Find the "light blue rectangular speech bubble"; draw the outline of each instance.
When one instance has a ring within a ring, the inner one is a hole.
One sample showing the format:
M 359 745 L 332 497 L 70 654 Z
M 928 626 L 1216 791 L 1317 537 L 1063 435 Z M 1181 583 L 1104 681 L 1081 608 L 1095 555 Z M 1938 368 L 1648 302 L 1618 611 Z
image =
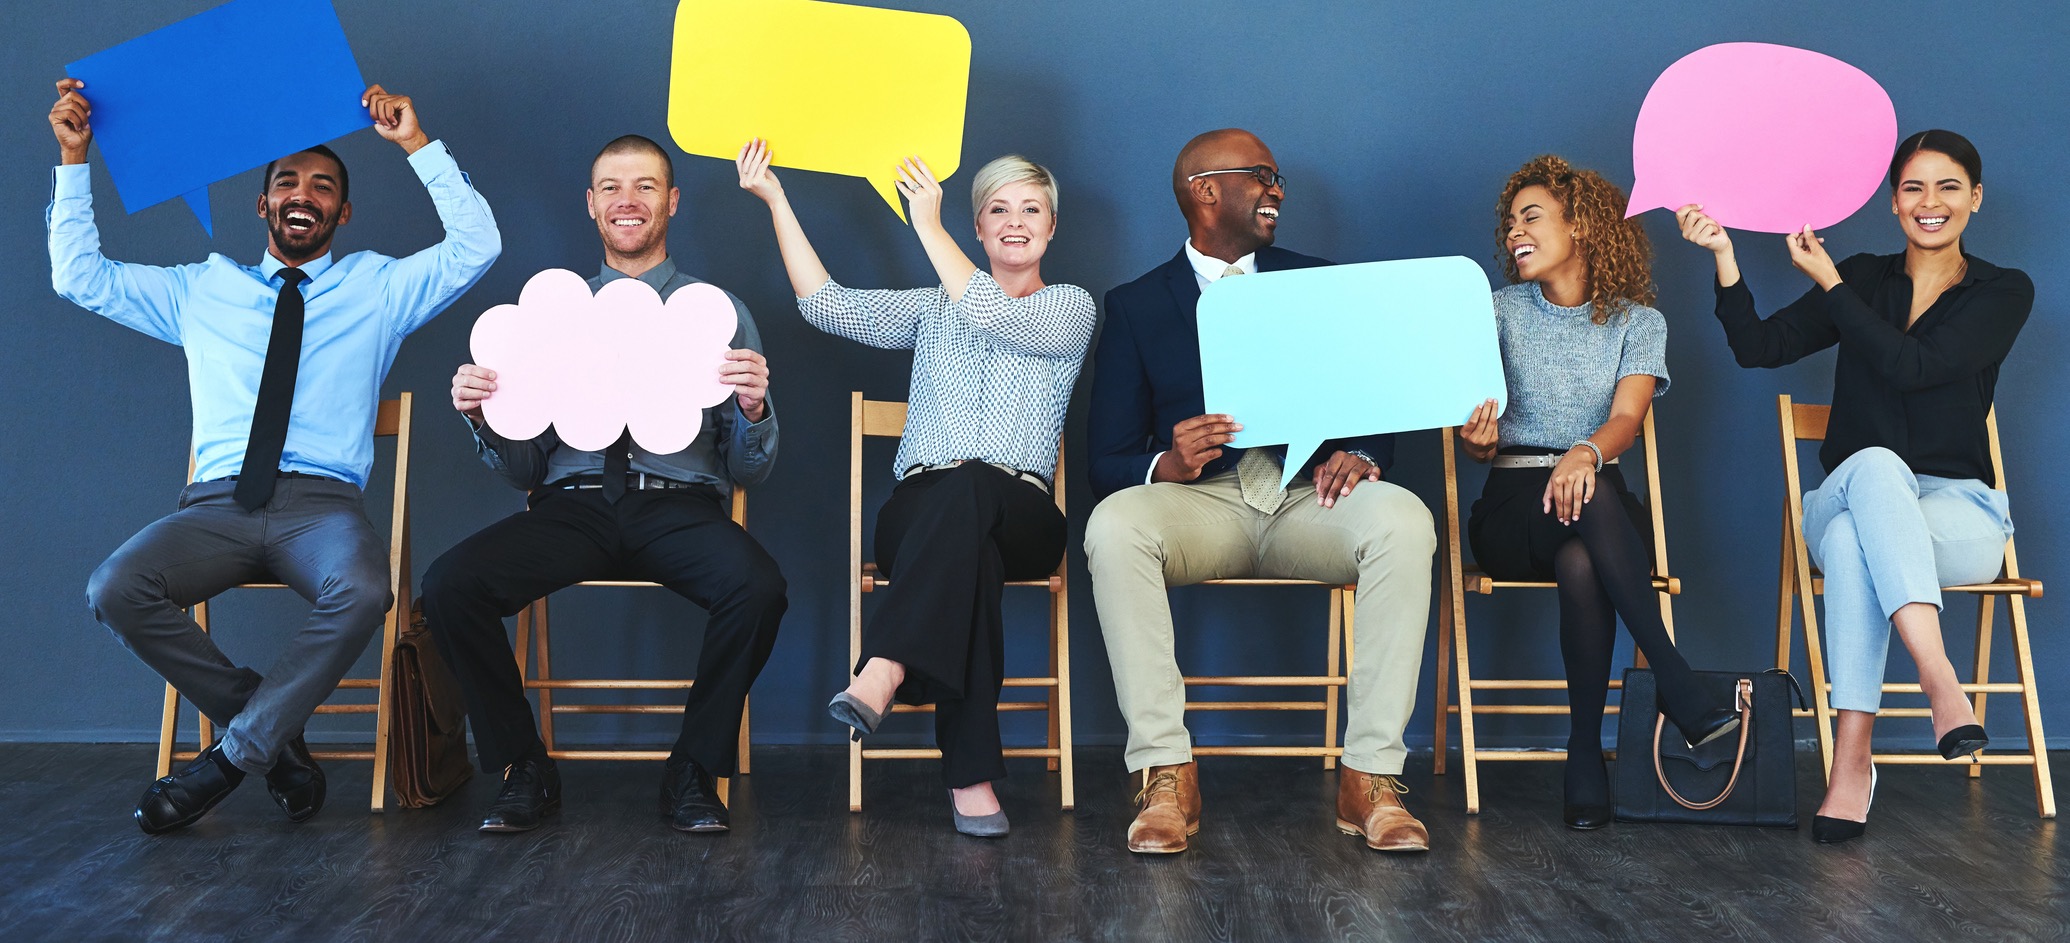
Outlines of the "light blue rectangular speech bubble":
M 87 83 L 83 93 L 92 105 L 91 128 L 126 209 L 131 213 L 178 196 L 185 198 L 212 237 L 207 188 L 212 183 L 373 124 L 359 97 L 367 89 L 330 0 L 233 0 L 223 5 L 69 64 L 67 74 Z
M 1457 256 L 1318 267 L 1218 279 L 1204 291 L 1197 310 L 1205 405 L 1208 413 L 1227 414 L 1244 427 L 1231 444 L 1238 448 L 1288 444 L 1283 486 L 1304 471 L 1300 465 L 1324 440 L 1461 425 L 1486 398 L 1506 403 L 1506 387 L 1489 287 L 1483 271 L 1472 260 Z

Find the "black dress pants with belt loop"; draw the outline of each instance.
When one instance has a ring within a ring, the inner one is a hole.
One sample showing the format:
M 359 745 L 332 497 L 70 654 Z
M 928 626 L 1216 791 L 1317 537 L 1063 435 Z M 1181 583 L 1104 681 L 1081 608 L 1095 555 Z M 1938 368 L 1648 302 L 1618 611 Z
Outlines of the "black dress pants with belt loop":
M 714 776 L 727 777 L 736 771 L 738 735 L 746 694 L 771 653 L 778 625 L 787 607 L 787 585 L 776 564 L 757 541 L 729 519 L 717 488 L 701 486 L 687 489 L 629 491 L 614 505 L 597 489 L 565 490 L 546 487 L 532 493 L 530 510 L 507 517 L 457 544 L 432 564 L 425 578 L 423 599 L 427 624 L 460 684 L 482 769 L 495 772 L 523 757 L 544 750 L 502 620 L 549 593 L 583 580 L 610 579 L 654 581 L 708 610 L 709 618 L 671 763 L 692 758 Z
M 936 705 L 936 739 L 944 757 L 943 780 L 953 790 L 1005 777 L 996 707 L 1004 674 L 1002 591 L 1004 581 L 1046 578 L 1063 558 L 1067 524 L 1050 495 L 1037 486 L 987 463 L 975 461 L 905 477 L 880 511 L 874 540 L 878 568 L 891 581 L 864 630 L 858 670 L 874 656 L 904 664 L 907 675 L 896 696 L 903 703 Z

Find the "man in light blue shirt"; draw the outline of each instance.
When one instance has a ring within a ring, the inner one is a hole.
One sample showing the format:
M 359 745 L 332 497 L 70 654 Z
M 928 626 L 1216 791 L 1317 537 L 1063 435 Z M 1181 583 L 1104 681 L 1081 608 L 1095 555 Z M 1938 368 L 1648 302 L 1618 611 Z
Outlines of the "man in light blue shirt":
M 424 135 L 411 99 L 372 86 L 361 96 L 381 137 L 402 147 L 432 199 L 447 234 L 442 242 L 400 260 L 365 250 L 335 260 L 330 247 L 336 228 L 350 221 L 349 180 L 343 161 L 322 145 L 278 159 L 267 167 L 256 209 L 269 230 L 268 251 L 251 267 L 215 253 L 199 264 L 162 267 L 112 261 L 102 255 L 92 211 L 87 150 L 93 136 L 83 82 L 65 78 L 49 119 L 62 152 L 47 216 L 54 288 L 60 295 L 116 322 L 183 348 L 188 359 L 196 469 L 176 511 L 133 536 L 94 573 L 86 590 L 90 608 L 130 649 L 224 729 L 222 739 L 194 763 L 152 784 L 134 812 L 140 828 L 154 835 L 197 821 L 251 773 L 264 774 L 271 795 L 293 821 L 305 821 L 323 805 L 324 779 L 302 740 L 302 727 L 367 645 L 393 603 L 387 555 L 364 513 L 362 492 L 372 463 L 372 435 L 380 389 L 403 338 L 435 316 L 481 277 L 501 251 L 491 211 L 442 145 Z M 269 579 L 286 583 L 315 605 L 308 620 L 265 674 L 231 663 L 184 610 L 234 585 Z

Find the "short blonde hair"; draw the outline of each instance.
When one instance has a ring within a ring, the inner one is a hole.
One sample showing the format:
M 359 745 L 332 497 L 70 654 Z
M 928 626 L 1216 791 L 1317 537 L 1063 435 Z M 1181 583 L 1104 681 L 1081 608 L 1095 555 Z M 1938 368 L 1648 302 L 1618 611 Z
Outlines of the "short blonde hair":
M 1009 154 L 990 161 L 977 171 L 972 180 L 972 196 L 973 224 L 977 223 L 986 204 L 999 190 L 1017 183 L 1034 183 L 1043 189 L 1052 217 L 1057 214 L 1058 190 L 1053 174 L 1046 168 L 1019 155 Z

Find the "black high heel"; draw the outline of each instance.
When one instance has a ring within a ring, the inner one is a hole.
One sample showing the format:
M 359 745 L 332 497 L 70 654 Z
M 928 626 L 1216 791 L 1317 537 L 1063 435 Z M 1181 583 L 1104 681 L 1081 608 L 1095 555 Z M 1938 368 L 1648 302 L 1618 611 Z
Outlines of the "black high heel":
M 1815 841 L 1822 844 L 1837 844 L 1860 838 L 1866 831 L 1866 818 L 1862 821 L 1857 821 L 1814 815 L 1812 834 Z M 1872 780 L 1868 805 L 1872 806 L 1877 778 L 1877 773 L 1872 763 Z
M 1725 736 L 1737 730 L 1741 722 L 1740 713 L 1730 708 L 1716 708 L 1704 714 L 1699 723 L 1694 730 L 1683 729 L 1685 740 L 1692 748 L 1699 747 Z
M 1612 821 L 1612 807 L 1606 802 L 1575 803 L 1570 800 L 1563 803 L 1562 820 L 1566 827 L 1575 830 L 1595 830 L 1607 826 Z M 1606 764 L 1601 754 L 1597 754 L 1597 766 L 1604 788 L 1603 793 L 1607 795 L 1609 785 Z M 1569 763 L 1575 762 L 1570 751 Z
M 1981 725 L 1971 724 L 1955 728 L 1940 738 L 1937 745 L 1938 750 L 1946 760 L 1955 760 L 1981 752 L 1989 743 L 1989 736 Z

